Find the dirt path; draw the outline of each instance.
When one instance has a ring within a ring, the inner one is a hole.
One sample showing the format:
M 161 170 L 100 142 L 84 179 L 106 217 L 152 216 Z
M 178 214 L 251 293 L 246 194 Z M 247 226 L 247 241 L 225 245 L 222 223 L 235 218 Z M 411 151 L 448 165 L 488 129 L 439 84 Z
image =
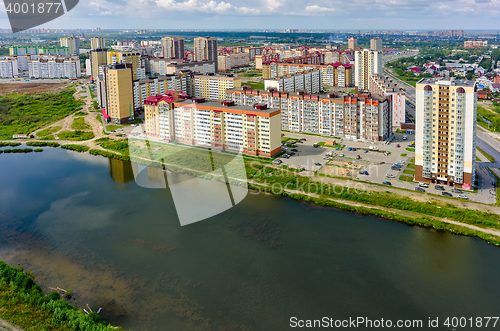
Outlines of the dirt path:
M 0 319 L 0 331 L 25 331 L 19 327 L 15 326 L 14 326 L 10 323 L 4 320 Z

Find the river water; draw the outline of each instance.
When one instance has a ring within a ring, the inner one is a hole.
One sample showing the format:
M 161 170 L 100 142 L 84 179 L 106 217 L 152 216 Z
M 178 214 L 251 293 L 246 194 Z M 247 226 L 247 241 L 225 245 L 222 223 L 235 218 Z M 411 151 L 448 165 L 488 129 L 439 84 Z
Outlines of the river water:
M 102 316 L 111 323 L 132 330 L 290 330 L 289 318 L 318 319 L 325 316 L 337 319 L 362 316 L 373 319 L 420 319 L 427 323 L 428 318 L 498 316 L 500 288 L 500 249 L 477 239 L 419 228 L 371 217 L 365 217 L 276 196 L 249 194 L 239 205 L 207 220 L 181 227 L 168 189 L 146 189 L 135 184 L 130 163 L 46 147 L 43 153 L 0 154 L 0 260 L 34 271 L 40 284 L 46 289 L 53 287 L 70 288 L 74 295 L 73 304 L 82 308 L 88 305 L 95 310 L 102 306 Z

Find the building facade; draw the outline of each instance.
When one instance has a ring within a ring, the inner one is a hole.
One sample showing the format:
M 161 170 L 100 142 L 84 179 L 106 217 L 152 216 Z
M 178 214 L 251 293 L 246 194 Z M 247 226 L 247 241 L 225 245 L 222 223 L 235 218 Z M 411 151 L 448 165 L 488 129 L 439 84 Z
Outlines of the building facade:
M 227 91 L 226 100 L 233 101 L 237 104 L 251 106 L 255 104 L 266 104 L 269 108 L 281 109 L 281 129 L 289 131 L 311 133 L 327 136 L 341 137 L 352 140 L 373 141 L 382 141 L 388 138 L 392 133 L 390 103 L 387 97 L 371 97 L 370 95 L 346 96 L 339 97 L 334 94 L 309 95 L 302 93 L 290 93 L 272 92 L 248 89 L 233 89 Z
M 485 47 L 488 45 L 488 41 L 472 40 L 468 41 L 464 41 L 464 48 Z
M 280 109 L 269 109 L 263 105 L 247 106 L 237 106 L 232 102 L 208 102 L 203 99 L 181 100 L 186 97 L 170 90 L 165 96 L 152 96 L 146 100 L 144 104 L 146 123 L 146 134 L 169 142 L 176 141 L 186 144 L 213 148 L 235 152 L 241 151 L 245 154 L 266 157 L 274 156 L 281 151 Z
M 140 69 L 141 67 L 140 56 L 141 58 L 140 52 L 136 51 L 115 51 L 107 50 L 107 65 L 124 64 L 132 64 L 133 80 L 142 78 Z
M 221 71 L 228 71 L 234 68 L 249 66 L 250 62 L 250 55 L 247 53 L 232 53 L 230 54 L 219 55 L 218 58 L 218 70 Z
M 424 78 L 416 84 L 416 122 L 415 181 L 428 182 L 448 185 L 466 189 L 474 188 L 476 157 L 476 146 L 477 100 L 476 83 L 472 81 L 451 79 L 441 80 Z
M 19 73 L 18 62 L 16 58 L 12 58 L 6 57 L 8 58 L 0 58 L 0 77 L 5 78 L 13 78 L 18 77 Z
M 198 37 L 194 39 L 194 51 L 195 61 L 213 61 L 215 66 L 215 72 L 219 71 L 218 70 L 218 59 L 217 42 L 217 38 L 211 37 Z
M 382 51 L 382 38 L 381 38 L 377 37 L 379 38 L 372 38 L 370 41 L 370 48 L 371 50 Z
M 347 48 L 350 50 L 356 50 L 357 48 L 357 37 L 353 36 L 348 38 L 348 44 Z
M 92 38 L 91 39 L 91 50 L 101 49 L 105 48 L 105 38 L 101 37 L 94 37 Z
M 382 75 L 383 73 L 382 52 L 368 49 L 364 49 L 355 52 L 355 68 L 354 72 L 355 82 L 355 86 L 361 91 L 368 91 L 369 87 L 369 82 L 370 78 L 373 74 L 377 74 Z
M 369 83 L 369 92 L 375 94 L 375 95 L 388 96 L 390 97 L 392 113 L 392 126 L 400 126 L 401 123 L 405 123 L 406 117 L 406 95 L 405 91 L 400 88 L 390 77 L 386 76 L 376 75 L 371 75 Z
M 53 57 L 44 57 L 30 58 L 28 61 L 28 67 L 29 77 L 36 78 L 77 78 L 81 77 L 81 67 L 79 57 L 70 57 L 66 58 L 51 56 Z
M 227 76 L 203 75 L 194 75 L 194 96 L 197 98 L 204 98 L 207 100 L 218 101 L 222 101 L 226 99 L 226 89 L 239 88 L 241 87 L 241 77 Z
M 317 68 L 310 71 L 305 71 L 297 73 L 294 75 L 288 75 L 265 80 L 265 89 L 268 90 L 272 88 L 279 92 L 297 92 L 302 91 L 307 94 L 320 93 L 322 85 L 321 76 L 321 71 Z
M 183 59 L 185 56 L 185 50 L 184 41 L 185 41 L 183 37 L 172 37 L 168 36 L 161 39 L 162 53 L 163 57 L 167 59 Z
M 71 37 L 67 37 L 65 38 L 60 38 L 60 46 L 63 47 L 68 47 L 71 55 L 78 55 L 80 54 L 79 43 L 79 38 Z
M 192 62 L 186 61 L 177 61 L 175 62 L 171 62 L 166 65 L 166 74 L 172 74 L 181 72 L 187 70 L 191 71 L 195 73 L 206 75 L 211 74 L 215 74 L 217 69 L 215 61 L 196 61 Z
M 106 87 L 107 85 L 105 105 L 104 107 L 105 117 L 107 115 L 112 123 L 126 123 L 134 120 L 134 98 L 132 82 L 133 70 L 132 65 L 127 63 L 128 64 L 118 64 L 106 66 L 105 73 Z

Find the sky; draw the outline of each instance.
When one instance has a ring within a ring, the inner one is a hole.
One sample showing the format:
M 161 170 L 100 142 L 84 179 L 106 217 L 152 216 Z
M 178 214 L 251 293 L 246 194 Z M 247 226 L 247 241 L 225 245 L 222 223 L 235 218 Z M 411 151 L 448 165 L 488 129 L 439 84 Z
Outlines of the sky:
M 453 29 L 476 30 L 500 30 L 500 0 L 322 0 L 318 1 L 298 0 L 116 0 L 80 0 L 77 6 L 65 15 L 41 26 L 47 28 L 76 28 L 89 29 L 98 27 L 108 29 L 158 29 L 162 30 L 189 29 L 229 29 L 233 30 L 258 29 L 289 29 L 353 30 L 362 29 L 383 30 L 387 29 L 406 30 L 426 30 Z M 4 6 L 0 6 L 0 28 L 10 28 Z

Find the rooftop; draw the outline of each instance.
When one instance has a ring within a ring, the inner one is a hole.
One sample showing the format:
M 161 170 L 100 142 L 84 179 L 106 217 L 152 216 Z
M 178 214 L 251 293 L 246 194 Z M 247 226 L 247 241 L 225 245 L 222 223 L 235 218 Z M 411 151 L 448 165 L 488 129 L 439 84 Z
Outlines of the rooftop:
M 475 81 L 473 81 L 465 79 L 456 79 L 452 78 L 424 78 L 417 82 L 417 84 L 430 84 L 434 85 L 453 86 L 475 87 Z
M 184 100 L 178 103 L 186 105 L 197 105 L 222 109 L 234 109 L 253 112 L 258 113 L 272 113 L 276 111 L 278 109 L 274 108 L 260 109 L 256 109 L 252 106 L 238 105 L 228 106 L 222 105 L 222 103 L 221 102 L 211 101 L 206 101 L 199 103 L 195 103 L 192 98 L 188 100 Z

